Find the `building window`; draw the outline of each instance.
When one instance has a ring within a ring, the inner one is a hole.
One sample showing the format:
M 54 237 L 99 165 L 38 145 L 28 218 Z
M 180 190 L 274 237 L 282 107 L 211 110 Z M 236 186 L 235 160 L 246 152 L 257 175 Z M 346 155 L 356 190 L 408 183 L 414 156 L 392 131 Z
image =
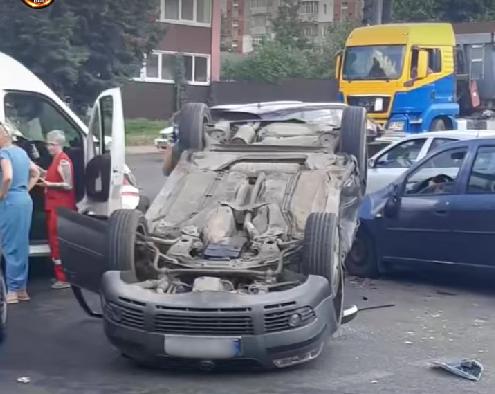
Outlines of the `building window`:
M 180 53 L 155 51 L 146 57 L 144 66 L 140 73 L 140 77 L 135 79 L 139 81 L 156 82 L 174 83 L 177 61 L 177 57 Z M 182 53 L 184 61 L 184 66 L 185 78 L 188 83 L 194 85 L 207 85 L 210 81 L 210 55 L 198 54 Z
M 251 22 L 251 27 L 266 27 L 267 23 L 267 16 L 265 15 L 254 15 L 251 17 L 250 24 Z
M 267 0 L 251 0 L 250 3 L 250 7 L 253 8 L 266 8 L 268 4 Z
M 316 25 L 308 25 L 303 28 L 303 32 L 304 36 L 309 37 L 314 37 L 318 35 L 318 26 Z
M 301 5 L 301 13 L 306 14 L 318 14 L 318 5 L 319 5 L 318 1 L 303 1 Z
M 161 20 L 165 22 L 172 23 L 196 24 L 205 25 L 209 25 L 211 22 L 211 0 L 161 0 Z
M 327 4 L 324 4 L 323 6 L 323 10 L 324 14 L 327 14 Z

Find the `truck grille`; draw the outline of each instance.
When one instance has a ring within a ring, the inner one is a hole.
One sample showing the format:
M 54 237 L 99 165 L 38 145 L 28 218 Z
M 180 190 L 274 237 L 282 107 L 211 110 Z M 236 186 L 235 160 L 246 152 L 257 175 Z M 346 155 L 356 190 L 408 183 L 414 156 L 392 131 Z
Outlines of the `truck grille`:
M 375 113 L 387 113 L 389 108 L 390 102 L 390 97 L 386 96 L 349 96 L 347 99 L 348 104 L 354 106 L 358 106 L 366 108 L 367 112 L 372 114 Z M 375 103 L 377 98 L 383 98 L 383 109 L 379 111 L 375 111 Z
M 173 334 L 212 335 L 250 335 L 254 334 L 253 324 L 250 315 L 230 314 L 197 313 L 179 314 L 160 313 L 155 316 L 155 331 L 160 333 Z
M 265 331 L 269 333 L 282 331 L 289 330 L 306 325 L 315 319 L 315 314 L 313 309 L 308 306 L 304 306 L 306 307 L 274 311 L 274 312 L 265 313 L 264 321 Z M 289 318 L 295 314 L 300 314 L 300 323 L 296 326 L 291 326 L 289 323 Z
M 139 329 L 144 329 L 144 314 L 143 310 L 136 308 L 119 304 L 112 302 L 106 304 L 105 316 L 114 322 L 128 327 Z

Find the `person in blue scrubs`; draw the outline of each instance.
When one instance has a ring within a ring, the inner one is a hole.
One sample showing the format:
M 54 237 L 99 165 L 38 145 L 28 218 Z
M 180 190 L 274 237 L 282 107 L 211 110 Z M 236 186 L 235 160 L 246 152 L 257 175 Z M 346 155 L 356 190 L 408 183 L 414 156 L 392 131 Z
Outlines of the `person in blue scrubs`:
M 27 286 L 29 250 L 29 235 L 33 208 L 33 204 L 29 192 L 39 179 L 39 169 L 29 158 L 25 151 L 12 143 L 11 129 L 0 122 L 0 249 L 2 250 L 6 265 L 7 303 L 13 304 L 30 299 L 26 290 Z

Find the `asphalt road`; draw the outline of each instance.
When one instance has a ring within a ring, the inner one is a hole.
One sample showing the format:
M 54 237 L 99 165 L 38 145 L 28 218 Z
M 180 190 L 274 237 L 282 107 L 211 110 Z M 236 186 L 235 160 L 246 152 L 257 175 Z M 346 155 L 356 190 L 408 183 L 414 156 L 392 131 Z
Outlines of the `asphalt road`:
M 294 394 L 422 393 L 450 394 L 455 393 L 493 393 L 495 385 L 495 296 L 494 277 L 484 275 L 448 274 L 444 273 L 403 274 L 372 281 L 349 278 L 347 284 L 347 302 L 363 307 L 393 304 L 393 307 L 361 311 L 356 319 L 337 333 L 319 359 L 301 367 L 278 371 L 220 371 L 206 373 L 195 370 L 145 370 L 123 358 L 105 339 L 100 322 L 86 317 L 79 309 L 69 290 L 53 291 L 49 289 L 49 276 L 39 272 L 32 281 L 31 291 L 33 298 L 31 302 L 10 307 L 9 335 L 7 341 L 0 350 L 0 394 L 67 394 L 71 393 L 138 394 L 178 393 L 189 394 L 257 394 L 261 393 Z M 431 369 L 429 363 L 435 360 L 454 360 L 466 357 L 475 358 L 483 363 L 485 371 L 480 382 L 474 383 Z M 134 168 L 142 186 L 151 197 L 158 192 L 161 181 L 159 158 L 152 156 L 129 157 L 129 165 Z M 16 382 L 19 377 L 30 377 L 30 383 L 24 384 Z M 41 271 L 39 262 L 35 271 Z

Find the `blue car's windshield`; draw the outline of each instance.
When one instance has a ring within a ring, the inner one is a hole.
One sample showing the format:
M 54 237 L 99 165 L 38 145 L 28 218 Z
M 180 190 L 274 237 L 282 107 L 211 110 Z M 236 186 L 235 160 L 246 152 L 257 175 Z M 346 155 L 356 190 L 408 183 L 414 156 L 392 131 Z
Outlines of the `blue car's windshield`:
M 391 45 L 387 46 L 365 46 L 347 47 L 345 54 L 345 58 L 343 70 L 343 80 L 393 80 L 397 79 L 401 76 L 402 72 L 405 49 L 403 45 Z

